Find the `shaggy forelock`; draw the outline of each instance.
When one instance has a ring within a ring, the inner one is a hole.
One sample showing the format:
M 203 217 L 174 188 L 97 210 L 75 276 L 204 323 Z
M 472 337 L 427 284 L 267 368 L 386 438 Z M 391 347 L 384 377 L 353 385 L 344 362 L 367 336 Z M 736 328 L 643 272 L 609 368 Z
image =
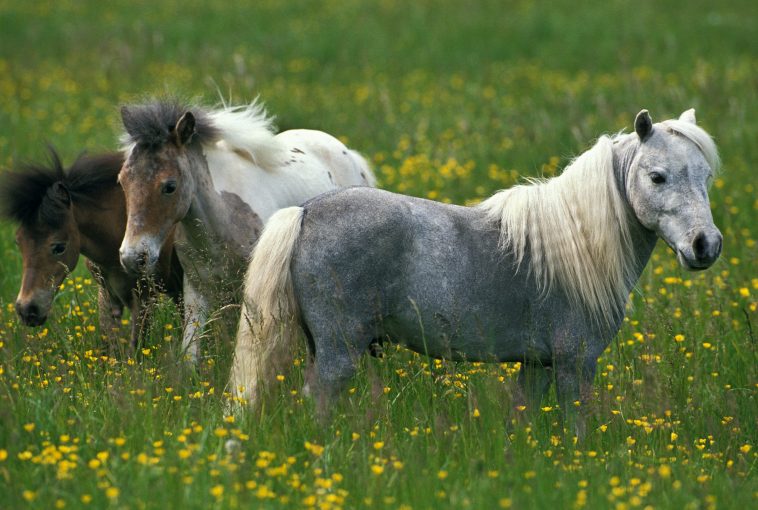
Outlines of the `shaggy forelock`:
M 37 217 L 39 222 L 54 229 L 60 228 L 64 223 L 68 213 L 69 204 L 63 201 L 60 196 L 56 196 L 53 187 L 47 189 L 47 193 L 39 205 Z
M 65 175 L 61 161 L 57 153 L 53 148 L 49 148 L 50 160 L 49 165 L 27 163 L 20 165 L 18 170 L 7 171 L 0 175 L 0 215 L 12 221 L 23 224 L 28 224 L 35 220 L 49 189 L 57 182 L 62 181 Z
M 218 132 L 207 117 L 206 112 L 199 108 L 185 105 L 176 100 L 155 100 L 145 104 L 123 106 L 122 111 L 122 117 L 125 133 L 121 138 L 121 142 L 127 149 L 136 145 L 149 149 L 155 149 L 159 148 L 168 142 L 177 122 L 187 111 L 191 111 L 196 121 L 195 129 L 196 135 L 193 139 L 205 144 L 218 138 Z
M 0 215 L 17 223 L 29 225 L 39 220 L 55 228 L 61 225 L 67 205 L 55 190 L 56 182 L 64 188 L 72 200 L 83 199 L 94 200 L 90 195 L 101 189 L 117 185 L 116 179 L 123 160 L 121 153 L 108 153 L 91 156 L 83 155 L 78 158 L 67 171 L 64 167 L 58 154 L 52 147 L 49 147 L 50 160 L 48 164 L 21 164 L 18 170 L 9 171 L 0 175 Z
M 659 123 L 675 133 L 686 138 L 691 141 L 700 149 L 714 174 L 718 173 L 720 169 L 720 159 L 716 145 L 711 136 L 704 130 L 696 124 L 678 119 L 670 119 Z

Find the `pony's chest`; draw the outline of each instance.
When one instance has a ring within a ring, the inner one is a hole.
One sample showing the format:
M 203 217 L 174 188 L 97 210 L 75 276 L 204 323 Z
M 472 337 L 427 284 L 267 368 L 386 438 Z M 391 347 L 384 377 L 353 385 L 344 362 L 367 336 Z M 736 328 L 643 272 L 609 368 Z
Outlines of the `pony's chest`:
M 244 248 L 209 236 L 193 236 L 189 234 L 186 228 L 177 228 L 175 246 L 178 256 L 186 275 L 202 293 L 211 293 L 230 286 L 230 282 L 239 282 L 244 268 L 245 258 L 241 253 L 247 253 Z

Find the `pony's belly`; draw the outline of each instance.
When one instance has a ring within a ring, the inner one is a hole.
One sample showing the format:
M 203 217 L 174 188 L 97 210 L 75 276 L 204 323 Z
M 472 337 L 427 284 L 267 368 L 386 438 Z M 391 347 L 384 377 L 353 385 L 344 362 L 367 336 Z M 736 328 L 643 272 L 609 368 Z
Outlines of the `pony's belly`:
M 466 324 L 457 324 L 438 318 L 439 322 L 447 322 L 443 327 L 437 327 L 429 320 L 422 330 L 418 321 L 387 321 L 384 329 L 391 341 L 399 343 L 414 351 L 434 358 L 475 362 L 498 362 L 532 360 L 550 361 L 550 347 L 545 344 L 541 335 L 535 335 L 514 325 L 494 324 L 485 325 L 480 321 L 476 321 L 476 327 L 470 327 Z

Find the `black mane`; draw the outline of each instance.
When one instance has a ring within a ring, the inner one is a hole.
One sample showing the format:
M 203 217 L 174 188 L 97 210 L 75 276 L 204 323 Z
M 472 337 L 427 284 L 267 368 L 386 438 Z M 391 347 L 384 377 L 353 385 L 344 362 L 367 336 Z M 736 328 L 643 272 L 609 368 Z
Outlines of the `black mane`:
M 68 205 L 67 200 L 81 200 L 96 201 L 92 195 L 103 189 L 117 185 L 117 177 L 123 162 L 123 155 L 119 153 L 105 153 L 91 156 L 85 155 L 79 156 L 67 171 L 64 167 L 59 156 L 53 148 L 49 146 L 50 160 L 49 165 L 37 164 L 22 164 L 18 170 L 0 173 L 0 216 L 22 224 L 30 224 L 39 219 L 52 226 L 59 224 Z
M 126 144 L 133 144 L 150 149 L 157 149 L 172 140 L 172 134 L 176 124 L 187 111 L 191 112 L 195 118 L 195 134 L 192 141 L 202 144 L 211 143 L 219 138 L 219 131 L 212 123 L 203 109 L 184 105 L 175 100 L 155 100 L 145 104 L 123 106 L 121 111 L 123 124 L 126 132 L 122 141 Z

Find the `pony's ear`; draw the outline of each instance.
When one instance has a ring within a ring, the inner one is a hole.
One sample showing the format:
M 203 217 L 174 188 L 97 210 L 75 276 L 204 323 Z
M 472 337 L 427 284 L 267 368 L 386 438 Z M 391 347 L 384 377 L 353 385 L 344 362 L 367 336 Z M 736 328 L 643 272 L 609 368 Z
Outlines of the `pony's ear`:
M 650 116 L 648 110 L 644 109 L 637 114 L 634 124 L 635 130 L 641 141 L 645 141 L 652 131 L 652 121 Z
M 134 136 L 137 131 L 137 125 L 134 113 L 128 106 L 125 105 L 121 107 L 120 112 L 123 125 L 127 133 Z
M 688 122 L 694 124 L 696 124 L 695 110 L 696 109 L 692 108 L 688 110 L 687 110 L 680 115 L 679 120 L 681 121 Z
M 190 111 L 186 111 L 178 121 L 174 129 L 174 135 L 176 144 L 180 147 L 188 144 L 195 133 L 195 117 Z
M 53 184 L 51 191 L 52 191 L 52 196 L 67 206 L 71 204 L 71 199 L 70 194 L 66 186 L 59 182 Z

